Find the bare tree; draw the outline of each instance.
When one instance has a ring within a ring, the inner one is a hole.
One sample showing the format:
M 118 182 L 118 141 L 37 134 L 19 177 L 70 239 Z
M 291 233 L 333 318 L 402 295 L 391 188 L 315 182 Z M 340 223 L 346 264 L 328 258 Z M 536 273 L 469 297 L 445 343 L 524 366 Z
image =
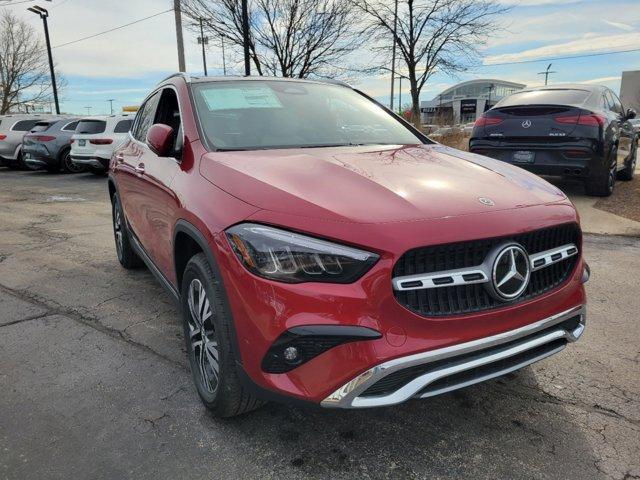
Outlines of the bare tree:
M 0 115 L 29 104 L 49 102 L 51 97 L 51 88 L 46 51 L 33 30 L 28 24 L 10 12 L 5 10 L 0 15 Z
M 311 75 L 325 75 L 358 46 L 353 5 L 349 0 L 252 0 L 250 4 L 249 22 L 250 26 L 249 47 L 251 58 L 259 75 L 269 74 L 277 76 L 305 78 Z M 243 44 L 241 2 L 234 0 L 184 0 L 183 11 L 195 21 L 202 19 L 207 30 L 217 38 L 223 38 L 226 43 L 241 48 Z
M 420 112 L 419 99 L 422 89 L 431 76 L 438 71 L 453 74 L 463 71 L 473 65 L 480 56 L 478 48 L 485 43 L 490 34 L 497 31 L 496 16 L 509 10 L 493 0 L 399 0 L 398 10 L 397 29 L 394 38 L 394 0 L 352 0 L 358 9 L 366 15 L 364 33 L 369 35 L 373 49 L 387 53 L 392 49 L 393 39 L 397 47 L 401 61 L 406 67 L 411 89 L 413 122 L 418 126 L 420 122 Z

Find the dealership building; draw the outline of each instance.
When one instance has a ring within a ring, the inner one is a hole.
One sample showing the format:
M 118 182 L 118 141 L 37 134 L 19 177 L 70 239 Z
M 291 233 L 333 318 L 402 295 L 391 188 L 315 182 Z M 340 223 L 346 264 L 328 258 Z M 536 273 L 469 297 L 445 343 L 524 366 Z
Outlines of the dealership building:
M 440 125 L 461 124 L 473 122 L 484 112 L 493 106 L 502 98 L 524 88 L 526 85 L 518 83 L 494 79 L 477 79 L 463 82 L 453 86 L 444 91 L 432 100 L 421 102 L 421 120 L 423 124 L 436 124 Z
M 634 108 L 640 115 L 640 70 L 634 71 L 626 71 L 622 72 L 620 98 L 621 102 L 624 108 Z

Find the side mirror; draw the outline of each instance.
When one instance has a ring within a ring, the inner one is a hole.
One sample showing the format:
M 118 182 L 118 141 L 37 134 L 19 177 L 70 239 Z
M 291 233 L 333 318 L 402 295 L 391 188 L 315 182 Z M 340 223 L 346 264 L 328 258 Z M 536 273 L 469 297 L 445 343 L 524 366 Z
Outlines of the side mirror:
M 632 119 L 636 118 L 636 111 L 633 109 L 629 108 L 626 112 L 626 119 Z
M 173 129 L 167 125 L 163 124 L 155 124 L 150 127 L 147 133 L 146 141 L 152 151 L 161 158 L 169 155 L 172 146 L 173 136 Z

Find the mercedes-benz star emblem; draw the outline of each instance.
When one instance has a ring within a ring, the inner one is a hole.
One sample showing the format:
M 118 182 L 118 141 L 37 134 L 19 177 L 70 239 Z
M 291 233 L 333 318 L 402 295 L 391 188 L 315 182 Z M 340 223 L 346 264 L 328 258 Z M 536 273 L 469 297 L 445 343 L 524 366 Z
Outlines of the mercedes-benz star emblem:
M 505 246 L 497 250 L 493 263 L 492 272 L 492 282 L 489 283 L 489 292 L 497 299 L 503 301 L 507 301 L 515 299 L 520 296 L 524 292 L 528 285 L 531 273 L 529 257 L 523 247 L 518 244 L 513 243 Z
M 494 206 L 495 204 L 495 203 L 492 199 L 485 197 L 480 197 L 479 196 L 478 201 L 484 205 L 489 206 Z
M 532 123 L 531 121 L 527 119 L 522 122 L 522 126 L 523 128 L 527 128 L 531 127 Z

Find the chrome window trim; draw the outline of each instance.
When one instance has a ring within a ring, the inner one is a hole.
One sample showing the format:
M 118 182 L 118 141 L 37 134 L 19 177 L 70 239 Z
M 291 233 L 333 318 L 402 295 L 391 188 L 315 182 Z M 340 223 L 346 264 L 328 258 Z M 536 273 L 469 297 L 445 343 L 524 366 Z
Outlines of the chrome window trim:
M 427 289 L 482 283 L 486 283 L 491 280 L 493 269 L 493 257 L 491 251 L 485 259 L 483 263 L 477 266 L 459 269 L 432 272 L 396 277 L 392 279 L 393 290 L 400 291 Z M 578 249 L 575 244 L 568 244 L 535 254 L 529 256 L 531 272 L 539 270 L 578 254 Z M 435 284 L 432 280 L 444 277 L 451 277 L 454 282 L 439 284 Z M 463 276 L 477 274 L 482 275 L 482 279 L 470 280 L 464 280 Z M 534 267 L 534 263 L 541 259 L 545 259 L 545 264 L 538 267 Z M 421 285 L 413 286 L 402 286 L 411 282 L 421 282 Z M 554 260 L 551 259 L 552 256 L 561 253 L 561 258 Z
M 438 349 L 406 356 L 388 361 L 371 368 L 352 379 L 323 400 L 321 406 L 329 408 L 358 408 L 391 405 L 403 402 L 415 396 L 428 385 L 439 378 L 515 355 L 557 339 L 564 338 L 569 342 L 574 342 L 583 334 L 586 317 L 586 305 L 580 305 L 531 324 L 492 336 Z M 571 332 L 560 328 L 530 339 L 502 352 L 496 352 L 471 361 L 429 372 L 413 380 L 399 389 L 389 394 L 375 397 L 358 397 L 377 382 L 391 373 L 411 367 L 458 356 L 492 347 L 531 335 L 560 323 L 579 314 L 581 323 Z M 452 390 L 483 381 L 483 376 L 472 381 L 454 385 L 445 391 Z M 533 362 L 557 352 L 560 348 L 526 362 L 522 362 L 522 366 Z M 502 375 L 520 367 L 512 366 L 486 378 Z

